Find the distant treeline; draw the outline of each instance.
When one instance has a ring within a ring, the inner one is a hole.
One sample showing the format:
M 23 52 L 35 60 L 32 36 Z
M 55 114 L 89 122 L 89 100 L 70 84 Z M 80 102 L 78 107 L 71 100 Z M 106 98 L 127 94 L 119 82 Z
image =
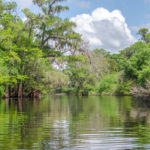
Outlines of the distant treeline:
M 61 93 L 81 95 L 149 95 L 150 93 L 150 34 L 147 29 L 143 28 L 139 30 L 138 34 L 140 34 L 142 38 L 138 42 L 123 50 L 118 54 L 111 54 L 103 49 L 97 49 L 90 51 L 88 47 L 88 44 L 83 41 L 80 35 L 73 30 L 76 25 L 68 19 L 63 19 L 57 15 L 61 12 L 69 9 L 69 8 L 60 4 L 63 0 L 33 0 L 34 5 L 39 6 L 40 13 L 34 13 L 27 8 L 21 11 L 25 14 L 25 19 L 20 18 L 17 12 L 17 6 L 15 2 L 5 2 L 0 0 L 0 97 L 37 97 L 41 94 L 51 93 L 52 94 Z

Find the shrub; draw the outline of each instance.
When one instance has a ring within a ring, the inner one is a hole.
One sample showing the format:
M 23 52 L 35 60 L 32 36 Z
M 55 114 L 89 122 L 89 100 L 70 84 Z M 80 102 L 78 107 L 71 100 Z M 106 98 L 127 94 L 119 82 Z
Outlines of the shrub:
M 106 76 L 101 79 L 99 87 L 99 91 L 101 95 L 111 95 L 115 94 L 118 87 L 118 74 L 110 74 Z

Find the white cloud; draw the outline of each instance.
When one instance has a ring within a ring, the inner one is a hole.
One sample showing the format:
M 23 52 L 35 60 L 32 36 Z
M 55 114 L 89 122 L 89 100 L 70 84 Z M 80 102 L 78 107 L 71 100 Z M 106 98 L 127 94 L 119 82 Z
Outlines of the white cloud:
M 75 22 L 77 24 L 77 28 L 75 29 L 78 33 L 82 34 L 84 39 L 88 41 L 92 49 L 95 48 L 103 48 L 110 51 L 115 52 L 116 52 L 120 49 L 122 49 L 134 43 L 136 40 L 132 35 L 130 30 L 122 14 L 119 10 L 115 10 L 111 12 L 104 8 L 97 8 L 97 9 L 93 11 L 91 15 L 89 14 L 84 14 L 78 15 L 75 17 L 71 18 L 71 21 Z
M 19 9 L 29 8 L 33 5 L 32 0 L 14 0 L 17 2 Z
M 139 29 L 144 28 L 148 28 L 150 32 L 150 23 L 146 24 L 144 24 L 140 26 L 132 26 L 131 29 L 132 30 L 136 32 L 138 32 Z
M 23 18 L 22 19 L 23 22 L 27 21 L 27 18 L 25 17 Z

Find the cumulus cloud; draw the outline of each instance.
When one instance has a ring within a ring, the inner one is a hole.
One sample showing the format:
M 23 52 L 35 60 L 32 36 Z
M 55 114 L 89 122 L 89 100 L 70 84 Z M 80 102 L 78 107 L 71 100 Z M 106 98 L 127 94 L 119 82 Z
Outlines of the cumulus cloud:
M 75 17 L 71 18 L 71 21 L 75 22 L 77 25 L 76 29 L 75 29 L 78 33 L 82 34 L 84 40 L 89 41 L 90 46 L 92 49 L 97 48 L 103 48 L 112 52 L 117 52 L 117 51 L 126 47 L 134 43 L 136 40 L 132 35 L 130 30 L 122 14 L 119 10 L 115 10 L 111 12 L 104 8 L 97 8 L 97 9 L 93 11 L 91 15 L 89 14 L 84 14 L 78 15 Z

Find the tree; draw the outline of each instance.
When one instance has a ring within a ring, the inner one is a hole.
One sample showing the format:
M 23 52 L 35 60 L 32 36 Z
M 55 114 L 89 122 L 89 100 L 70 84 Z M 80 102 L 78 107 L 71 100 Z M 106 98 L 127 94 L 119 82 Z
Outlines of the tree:
M 148 29 L 146 28 L 141 28 L 138 32 L 137 34 L 141 35 L 141 39 L 146 42 L 146 34 L 148 33 Z
M 43 51 L 45 53 L 46 57 L 51 56 L 55 56 L 59 55 L 59 56 L 69 52 L 73 54 L 78 47 L 78 42 L 82 41 L 80 35 L 74 32 L 73 27 L 77 26 L 74 24 L 76 23 L 71 22 L 67 19 L 62 20 L 61 18 L 56 15 L 61 12 L 70 9 L 66 6 L 59 5 L 59 3 L 65 1 L 63 0 L 33 0 L 34 4 L 35 4 L 41 9 L 43 16 L 42 14 L 42 19 L 40 20 L 39 29 L 39 33 L 37 36 L 38 43 L 40 43 L 40 47 Z
M 68 62 L 67 68 L 63 71 L 69 76 L 70 80 L 70 82 L 69 87 L 71 92 L 78 95 L 87 95 L 91 92 L 95 92 L 94 93 L 98 92 L 97 89 L 99 85 L 99 82 L 103 77 L 104 76 L 112 71 L 110 66 L 109 67 L 109 63 L 110 59 L 106 57 L 98 50 L 91 51 L 89 50 L 85 47 L 81 47 L 80 52 L 77 53 L 76 56 L 72 57 L 74 56 L 69 57 Z M 111 65 L 112 66 L 113 66 L 113 62 Z
M 59 5 L 59 2 L 63 2 L 63 0 L 33 0 L 34 4 L 38 6 L 41 10 L 42 13 L 36 14 L 27 9 L 22 10 L 26 17 L 26 21 L 22 21 L 22 19 L 17 15 L 16 10 L 16 3 L 12 2 L 6 3 L 0 0 L 0 13 L 1 11 L 0 20 L 0 35 L 1 33 L 0 42 L 0 56 L 2 56 L 2 60 L 0 63 L 0 69 L 1 71 L 0 76 L 0 80 L 4 80 L 4 82 L 0 82 L 0 87 L 5 87 L 7 96 L 16 96 L 20 97 L 25 96 L 36 96 L 43 91 L 51 91 L 51 89 L 60 87 L 62 85 L 68 85 L 68 78 L 61 71 L 53 69 L 52 65 L 58 58 L 69 52 L 73 56 L 78 49 L 81 41 L 81 36 L 73 31 L 73 27 L 75 27 L 75 23 L 71 22 L 67 19 L 61 19 L 57 14 L 64 10 L 68 10 L 68 7 Z M 4 71 L 2 70 L 7 70 L 6 73 L 7 78 L 5 80 L 2 77 Z M 63 78 L 64 80 L 60 79 Z M 50 84 L 50 86 L 47 85 Z

